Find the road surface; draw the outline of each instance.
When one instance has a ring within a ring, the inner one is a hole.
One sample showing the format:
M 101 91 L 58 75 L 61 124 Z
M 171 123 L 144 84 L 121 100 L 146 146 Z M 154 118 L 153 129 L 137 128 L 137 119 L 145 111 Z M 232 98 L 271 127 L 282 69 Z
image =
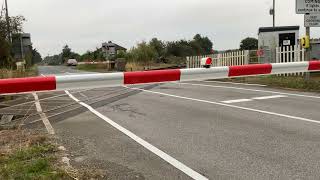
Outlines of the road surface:
M 233 179 L 318 179 L 320 175 L 320 104 L 320 95 L 315 93 L 308 93 L 275 89 L 259 85 L 237 84 L 203 81 L 202 82 L 170 83 L 121 87 L 38 93 L 42 110 L 48 118 L 55 134 L 63 145 L 68 149 L 72 165 L 98 167 L 106 170 L 110 179 Z M 36 126 L 48 129 L 34 107 L 32 95 L 23 95 L 23 100 L 10 102 L 10 107 L 0 109 L 0 114 L 9 114 L 15 112 L 21 117 L 25 114 L 29 114 L 28 119 L 23 122 L 28 126 Z M 83 73 L 83 72 L 64 67 L 43 67 L 40 68 L 40 74 Z

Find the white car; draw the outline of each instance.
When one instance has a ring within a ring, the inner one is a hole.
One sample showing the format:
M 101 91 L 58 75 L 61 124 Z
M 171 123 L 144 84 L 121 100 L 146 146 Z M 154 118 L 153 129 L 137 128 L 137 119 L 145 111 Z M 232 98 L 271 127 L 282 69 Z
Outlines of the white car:
M 76 59 L 70 59 L 67 61 L 67 65 L 70 66 L 77 66 L 78 63 Z

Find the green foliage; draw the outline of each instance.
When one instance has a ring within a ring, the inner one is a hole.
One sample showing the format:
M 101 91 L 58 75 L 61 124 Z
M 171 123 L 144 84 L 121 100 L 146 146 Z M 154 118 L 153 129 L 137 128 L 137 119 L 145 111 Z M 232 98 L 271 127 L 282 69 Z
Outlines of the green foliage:
M 154 49 L 155 49 L 157 53 L 157 57 L 161 57 L 164 56 L 165 52 L 165 43 L 160 40 L 156 39 L 158 38 L 154 38 L 149 42 L 149 46 L 150 46 Z
M 0 179 L 24 179 L 28 180 L 39 179 L 70 179 L 67 174 L 66 174 L 60 170 L 55 168 L 51 165 L 51 161 L 55 160 L 51 154 L 55 152 L 55 146 L 47 144 L 40 145 L 36 145 L 16 151 L 8 157 L 1 156 L 0 161 Z
M 258 48 L 258 39 L 249 37 L 248 37 L 244 39 L 243 39 L 240 44 L 240 50 L 257 50 Z
M 11 50 L 10 44 L 4 39 L 5 38 L 0 36 L 0 67 L 9 67 L 13 66 L 12 62 L 12 58 L 10 54 L 10 50 Z
M 42 59 L 41 54 L 36 50 L 38 49 L 33 49 L 32 52 L 32 64 L 36 64 L 42 62 Z
M 80 58 L 77 60 L 82 61 L 103 61 L 105 58 L 101 48 L 96 48 L 96 50 L 94 51 L 88 51 L 82 55 L 78 57 Z
M 213 43 L 211 41 L 208 37 L 202 37 L 202 36 L 198 34 L 194 36 L 193 40 L 189 41 L 183 40 L 178 41 L 170 42 L 167 43 L 166 52 L 166 56 L 173 56 L 184 57 L 194 55 L 200 55 L 211 54 L 212 52 Z
M 212 41 L 207 37 L 201 36 L 200 34 L 196 34 L 192 40 L 184 40 L 164 42 L 156 38 L 151 39 L 148 43 L 144 42 L 139 43 L 128 52 L 122 51 L 118 51 L 116 58 L 124 58 L 129 61 L 143 64 L 147 64 L 153 62 L 165 62 L 163 63 L 172 62 L 182 62 L 186 56 L 211 54 L 213 51 L 212 49 L 213 45 Z M 67 44 L 63 49 L 61 54 L 45 58 L 44 61 L 50 64 L 60 64 L 59 60 L 65 61 L 70 58 L 76 59 L 79 61 L 101 61 L 105 60 L 105 56 L 101 48 L 98 48 L 94 51 L 88 51 L 80 56 L 72 51 Z M 173 59 L 172 61 L 169 59 Z
M 142 42 L 138 44 L 137 47 L 135 47 L 130 50 L 130 54 L 129 56 L 132 61 L 146 64 L 152 62 L 150 61 L 154 61 L 157 57 L 157 52 L 154 48 L 150 46 L 145 42 Z
M 79 60 L 80 59 L 80 55 L 72 51 L 70 47 L 67 45 L 65 45 L 62 50 L 61 56 L 62 58 L 62 62 L 60 63 L 64 63 L 69 59 L 75 59 Z
M 12 68 L 14 66 L 13 59 L 11 52 L 11 50 L 12 46 L 8 40 L 7 35 L 8 35 L 7 28 L 7 24 L 5 18 L 0 16 L 0 67 Z M 23 32 L 23 24 L 26 20 L 23 16 L 19 15 L 21 16 L 14 16 L 9 18 L 10 24 L 10 31 L 12 34 L 21 33 Z

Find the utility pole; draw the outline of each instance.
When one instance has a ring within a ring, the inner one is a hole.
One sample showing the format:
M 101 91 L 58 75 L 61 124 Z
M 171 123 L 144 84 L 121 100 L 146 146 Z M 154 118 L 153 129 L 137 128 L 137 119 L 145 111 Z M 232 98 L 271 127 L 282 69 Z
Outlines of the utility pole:
M 273 0 L 273 27 L 275 27 L 275 0 Z
M 10 27 L 10 23 L 9 20 L 10 22 L 8 8 L 7 0 L 5 0 L 6 15 L 7 30 L 8 41 L 11 43 L 11 36 Z

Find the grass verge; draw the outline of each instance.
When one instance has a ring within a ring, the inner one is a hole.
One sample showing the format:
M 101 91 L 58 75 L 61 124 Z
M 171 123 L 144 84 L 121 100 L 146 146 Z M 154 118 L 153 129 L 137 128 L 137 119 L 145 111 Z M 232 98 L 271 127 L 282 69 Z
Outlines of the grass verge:
M 132 62 L 128 62 L 126 65 L 126 71 L 140 71 L 156 69 L 165 68 L 169 68 L 175 66 L 177 66 L 177 64 L 173 64 L 157 63 L 151 63 L 150 65 L 146 65 L 138 63 Z
M 244 83 L 251 83 L 267 85 L 271 87 L 272 87 L 297 90 L 303 91 L 320 92 L 320 76 L 317 74 L 311 74 L 310 80 L 305 80 L 305 78 L 301 76 L 288 76 L 290 77 L 273 75 L 267 76 L 252 77 L 234 78 L 223 81 L 228 81 Z
M 28 132 L 24 130 L 12 129 L 0 130 L 0 179 L 24 179 L 28 180 L 37 179 L 73 179 L 63 169 L 58 166 L 58 160 L 57 155 L 58 151 L 55 145 L 50 142 L 46 136 Z
M 100 64 L 83 64 L 77 65 L 76 69 L 77 68 L 79 70 L 85 71 L 96 72 L 107 72 L 108 70 L 108 65 L 106 64 L 102 64 L 102 63 Z
M 15 70 L 5 69 L 0 69 L 0 79 L 9 78 L 15 78 L 26 77 L 37 76 L 38 74 L 38 69 L 37 65 L 35 65 L 27 69 L 26 70 L 26 71 Z
M 5 179 L 42 180 L 46 180 L 48 179 L 53 180 L 57 179 L 58 180 L 62 179 L 66 180 L 79 179 L 104 179 L 105 175 L 102 170 L 92 169 L 76 169 L 67 165 L 62 162 L 62 157 L 66 156 L 64 150 L 59 150 L 56 143 L 54 143 L 52 139 L 45 134 L 42 134 L 34 130 L 30 131 L 26 130 L 21 130 L 13 127 L 11 128 L 0 128 L 0 179 Z

